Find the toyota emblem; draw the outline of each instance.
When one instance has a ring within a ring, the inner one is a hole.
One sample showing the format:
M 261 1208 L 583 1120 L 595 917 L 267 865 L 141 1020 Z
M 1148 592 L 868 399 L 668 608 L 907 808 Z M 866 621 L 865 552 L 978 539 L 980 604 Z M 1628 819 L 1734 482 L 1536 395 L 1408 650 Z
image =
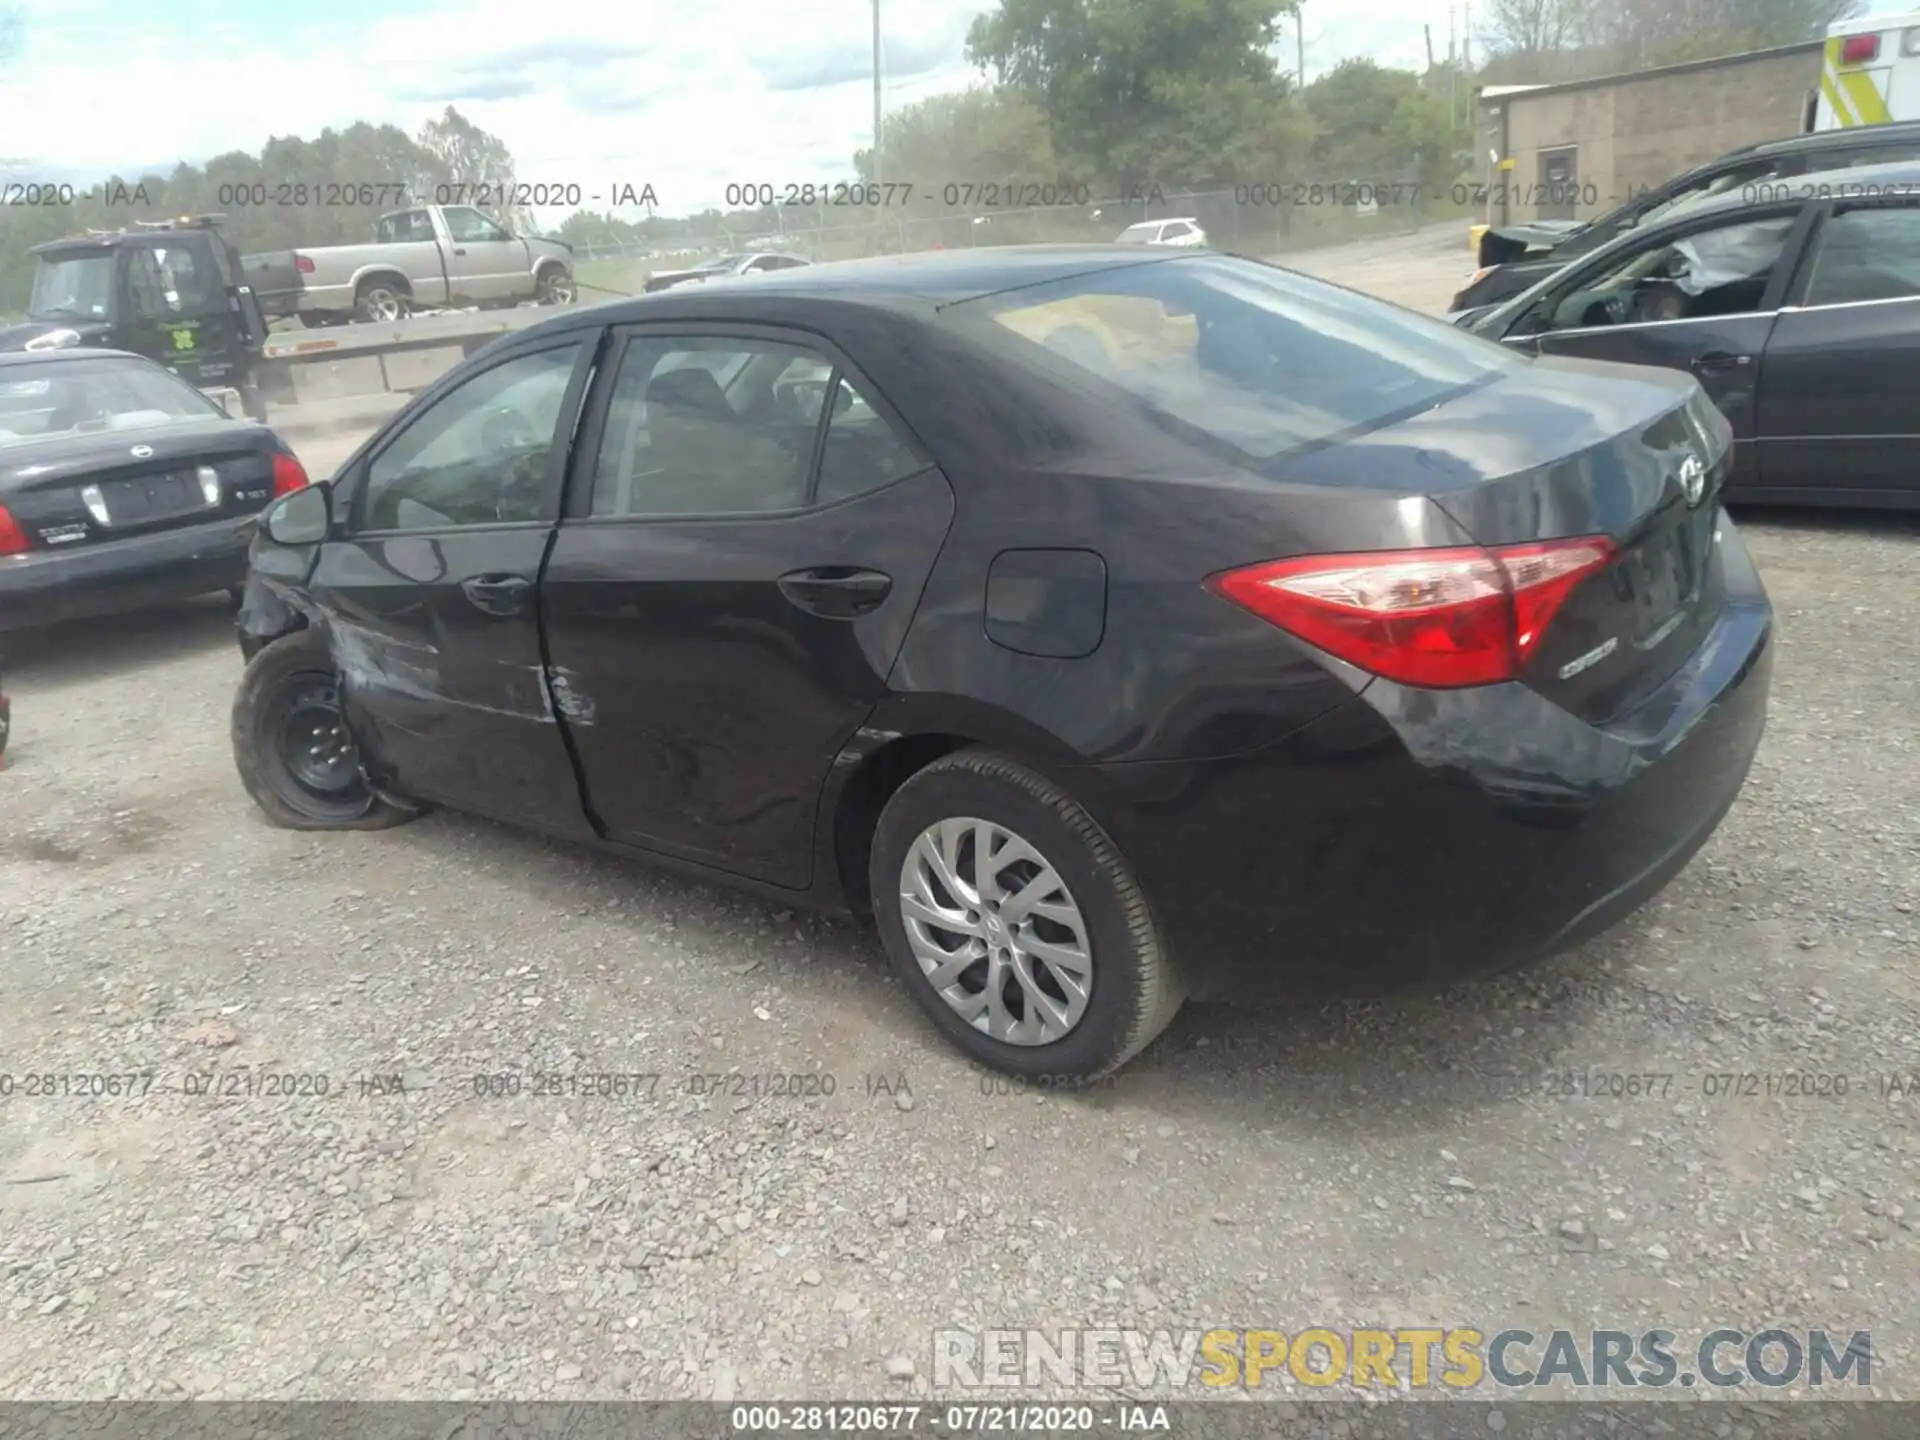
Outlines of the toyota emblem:
M 154 454 L 152 447 L 144 444 L 132 446 L 130 453 L 134 459 L 149 459 Z
M 1679 470 L 1678 477 L 1688 505 L 1695 508 L 1700 502 L 1704 493 L 1706 481 L 1706 469 L 1698 455 L 1690 454 L 1683 462 Z

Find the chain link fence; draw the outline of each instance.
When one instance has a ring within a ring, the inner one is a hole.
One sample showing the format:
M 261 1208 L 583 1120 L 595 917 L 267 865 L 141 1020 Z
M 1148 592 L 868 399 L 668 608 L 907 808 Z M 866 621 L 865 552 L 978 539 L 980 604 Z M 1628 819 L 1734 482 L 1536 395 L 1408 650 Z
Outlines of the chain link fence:
M 1083 193 L 1066 197 L 1074 202 L 1044 207 L 927 211 L 925 204 L 776 210 L 772 229 L 760 214 L 749 229 L 740 224 L 747 216 L 729 216 L 711 233 L 662 247 L 620 240 L 573 242 L 587 288 L 636 290 L 650 272 L 685 268 L 721 254 L 774 250 L 796 253 L 816 262 L 932 250 L 1043 243 L 1113 242 L 1129 225 L 1179 217 L 1197 222 L 1214 249 L 1267 258 L 1324 245 L 1412 231 L 1430 223 L 1474 214 L 1472 186 L 1433 188 L 1408 181 L 1255 185 L 1205 191 L 1154 191 L 1150 195 L 1099 199 Z

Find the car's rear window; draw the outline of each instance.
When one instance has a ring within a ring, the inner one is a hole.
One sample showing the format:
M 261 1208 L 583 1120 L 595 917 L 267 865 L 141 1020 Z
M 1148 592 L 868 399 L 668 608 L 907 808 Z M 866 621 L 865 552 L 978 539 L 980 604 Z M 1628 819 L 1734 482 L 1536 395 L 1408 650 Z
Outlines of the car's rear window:
M 85 359 L 53 358 L 42 364 L 9 366 L 0 385 L 0 447 L 64 435 L 139 428 L 225 414 L 208 398 L 171 374 L 145 361 L 112 356 Z
M 1274 266 L 1234 257 L 1203 255 L 1110 269 L 977 300 L 955 309 L 978 308 L 997 325 L 1061 362 L 1117 386 L 1166 420 L 1224 443 L 1250 462 L 1268 462 L 1300 448 L 1390 424 L 1525 365 L 1524 357 L 1440 321 Z

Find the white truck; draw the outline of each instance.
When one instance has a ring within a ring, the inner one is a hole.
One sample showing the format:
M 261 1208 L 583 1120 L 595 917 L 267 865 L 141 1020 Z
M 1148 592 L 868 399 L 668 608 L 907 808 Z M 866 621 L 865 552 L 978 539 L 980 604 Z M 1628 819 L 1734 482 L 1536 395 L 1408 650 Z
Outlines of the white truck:
M 1865 126 L 1920 118 L 1920 12 L 1897 14 L 1873 14 L 1833 23 L 1828 28 L 1820 78 L 1808 130 L 1818 131 Z
M 576 297 L 572 248 L 558 239 L 515 236 L 472 205 L 432 205 L 391 212 L 377 219 L 372 242 L 261 253 L 242 257 L 242 268 L 267 317 L 294 315 L 307 325 L 396 320 L 422 308 L 507 308 L 530 300 L 542 304 L 571 304 Z

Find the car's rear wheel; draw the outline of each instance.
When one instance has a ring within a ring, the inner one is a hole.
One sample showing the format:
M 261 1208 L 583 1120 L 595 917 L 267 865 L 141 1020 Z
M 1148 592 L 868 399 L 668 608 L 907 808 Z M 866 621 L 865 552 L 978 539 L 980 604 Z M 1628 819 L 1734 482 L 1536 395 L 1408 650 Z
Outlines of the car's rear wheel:
M 396 282 L 383 279 L 373 279 L 362 283 L 355 297 L 355 318 L 363 322 L 391 322 L 407 318 L 412 308 L 412 297 Z
M 1146 1047 L 1171 1021 L 1185 995 L 1165 953 L 1145 898 L 1113 841 L 1081 805 L 1048 780 L 1011 760 L 983 750 L 965 750 L 943 758 L 915 774 L 892 796 L 881 815 L 871 852 L 870 883 L 876 922 L 895 970 L 937 1027 L 973 1059 L 1016 1077 L 1064 1086 L 1084 1084 L 1116 1070 Z
M 309 629 L 279 639 L 258 652 L 247 666 L 232 709 L 231 735 L 236 764 L 247 792 L 274 825 L 294 830 L 377 829 L 403 823 L 414 814 L 379 797 L 368 784 L 340 706 L 337 679 L 323 640 Z

